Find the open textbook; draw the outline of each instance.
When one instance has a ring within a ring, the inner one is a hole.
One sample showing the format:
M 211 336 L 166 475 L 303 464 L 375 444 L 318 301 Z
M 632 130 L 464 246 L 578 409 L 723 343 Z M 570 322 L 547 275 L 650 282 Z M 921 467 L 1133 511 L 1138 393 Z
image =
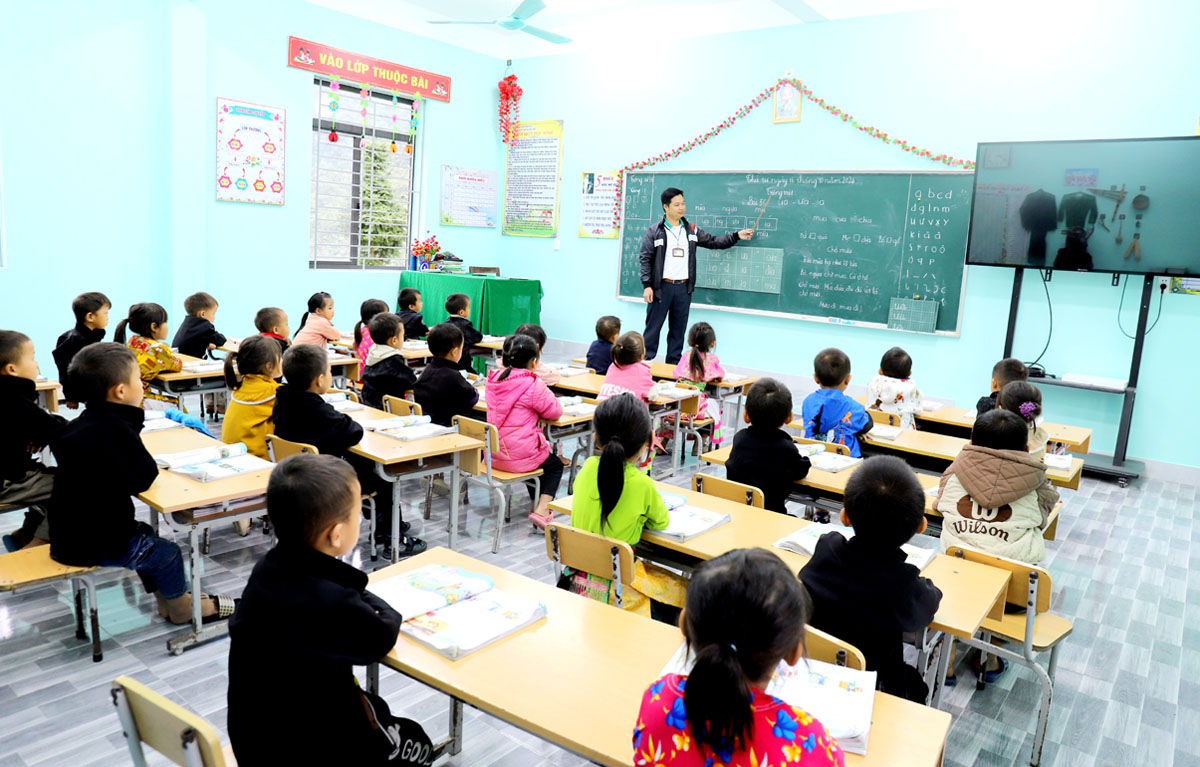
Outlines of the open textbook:
M 838 454 L 833 452 L 821 450 L 823 451 L 810 455 L 809 459 L 812 467 L 825 471 L 833 473 L 839 472 L 852 467 L 863 460 L 862 459 Z
M 405 418 L 413 418 L 424 419 L 425 422 L 407 424 L 399 423 L 391 425 L 367 422 L 366 426 L 378 434 L 402 441 L 413 441 L 442 435 L 455 433 L 455 428 L 431 423 L 427 416 L 408 416 L 385 419 L 378 419 L 382 421 L 401 421 Z
M 730 515 L 704 509 L 688 505 L 684 496 L 671 493 L 660 494 L 668 508 L 669 523 L 665 529 L 650 531 L 654 534 L 661 535 L 682 542 L 688 540 L 730 521 Z
M 494 589 L 494 582 L 490 577 L 447 565 L 434 564 L 371 584 L 368 589 L 398 611 L 404 620 L 400 633 L 451 659 L 458 659 L 539 620 L 547 614 L 543 604 Z
M 231 477 L 250 472 L 273 469 L 274 464 L 253 455 L 248 454 L 246 444 L 240 443 L 223 444 L 192 450 L 154 456 L 157 466 L 200 482 L 207 482 Z
M 178 428 L 182 428 L 182 424 L 167 417 L 164 411 L 145 411 L 145 417 L 142 429 L 142 433 L 146 433 L 173 429 Z
M 356 402 L 352 400 L 343 392 L 327 392 L 326 394 L 320 395 L 324 401 L 330 405 L 339 412 L 346 412 L 364 409 L 366 407 L 360 402 Z
M 775 542 L 773 546 L 807 556 L 813 556 L 818 539 L 828 533 L 839 533 L 848 539 L 854 537 L 854 529 L 830 524 L 811 523 Z M 922 570 L 929 564 L 937 553 L 937 549 L 921 547 L 907 542 L 900 547 L 906 555 L 906 562 Z

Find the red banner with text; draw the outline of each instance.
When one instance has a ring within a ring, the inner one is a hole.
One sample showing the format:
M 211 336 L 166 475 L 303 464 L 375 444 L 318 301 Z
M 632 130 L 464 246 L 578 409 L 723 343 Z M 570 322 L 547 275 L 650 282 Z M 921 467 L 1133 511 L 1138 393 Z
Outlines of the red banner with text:
M 451 77 L 433 73 L 345 51 L 294 37 L 289 37 L 288 66 L 324 75 L 338 75 L 347 80 L 364 85 L 390 90 L 397 90 L 407 94 L 449 103 L 450 99 Z

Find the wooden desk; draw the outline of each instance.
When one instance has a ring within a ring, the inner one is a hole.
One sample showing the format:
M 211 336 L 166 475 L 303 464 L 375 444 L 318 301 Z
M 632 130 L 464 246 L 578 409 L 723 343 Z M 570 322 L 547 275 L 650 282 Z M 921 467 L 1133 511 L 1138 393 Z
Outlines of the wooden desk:
M 730 433 L 735 435 L 742 423 L 742 413 L 746 392 L 751 384 L 760 379 L 752 376 L 741 376 L 734 380 L 725 380 L 714 382 L 709 382 L 706 386 L 706 394 L 711 398 L 715 398 L 723 403 L 728 399 L 735 399 L 735 412 Z M 661 362 L 651 362 L 651 377 L 664 380 L 678 380 L 674 372 L 674 366 Z
M 643 693 L 683 641 L 678 629 L 577 595 L 439 547 L 370 574 L 372 583 L 430 564 L 448 564 L 493 577 L 497 589 L 543 602 L 548 613 L 544 620 L 454 662 L 402 636 L 382 664 L 451 696 L 451 736 L 441 747 L 453 755 L 460 752 L 463 702 L 593 762 L 614 767 L 632 764 L 631 739 Z M 846 754 L 846 765 L 934 767 L 940 763 L 951 719 L 949 714 L 876 692 L 869 751 L 866 756 Z M 597 716 L 580 716 L 577 706 L 550 705 L 546 696 L 530 685 L 530 659 L 536 659 L 536 675 L 603 713 Z M 377 666 L 368 669 L 368 686 L 377 689 Z
M 60 383 L 55 380 L 37 380 L 35 383 L 35 390 L 44 408 L 50 412 L 57 412 L 58 410 Z
M 359 380 L 359 361 L 352 351 L 348 354 L 340 352 L 329 360 L 331 368 L 343 368 L 341 376 L 351 380 Z M 196 377 L 206 377 L 212 374 L 190 374 L 183 372 L 179 373 L 162 374 L 156 380 L 164 379 L 169 381 L 174 380 L 187 380 L 187 376 Z M 228 338 L 227 342 L 215 350 L 226 353 L 236 353 L 240 346 L 240 340 Z M 409 354 L 407 350 L 401 355 L 408 359 L 422 359 L 430 355 L 414 352 L 415 356 Z M 333 344 L 341 348 L 352 348 L 343 344 Z M 194 360 L 195 358 L 179 355 L 186 360 Z
M 915 418 L 918 422 L 947 429 L 951 435 L 968 438 L 976 416 L 976 410 L 948 406 L 944 406 L 935 410 L 915 414 Z M 1062 444 L 1069 449 L 1075 452 L 1085 453 L 1089 452 L 1092 429 L 1069 425 L 1046 422 L 1042 425 L 1048 432 L 1049 442 Z M 866 396 L 855 399 L 865 405 Z

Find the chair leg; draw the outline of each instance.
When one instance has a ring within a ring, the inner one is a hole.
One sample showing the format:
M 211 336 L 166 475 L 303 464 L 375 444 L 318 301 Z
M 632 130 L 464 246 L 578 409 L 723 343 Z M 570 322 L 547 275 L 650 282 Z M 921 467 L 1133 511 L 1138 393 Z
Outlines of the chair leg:
M 430 519 L 431 515 L 431 508 L 433 496 L 433 476 L 426 477 L 426 494 L 423 517 L 426 520 Z
M 84 601 L 83 590 L 80 582 L 76 579 L 72 579 L 71 584 L 74 594 L 76 625 L 76 638 L 82 640 L 89 638 L 85 629 L 83 616 L 84 612 Z
M 1036 663 L 1028 663 L 1039 677 L 1042 688 L 1042 695 L 1038 713 L 1038 717 L 1030 759 L 1030 767 L 1038 767 L 1040 761 L 1045 738 L 1053 691 L 1053 681 L 1049 674 Z M 1051 661 L 1053 665 L 1054 659 L 1053 652 Z M 1057 644 L 1054 649 L 1057 650 Z
M 210 528 L 206 528 L 203 530 L 202 545 L 202 553 L 206 555 L 210 553 L 211 546 L 210 539 Z
M 987 651 L 981 648 L 980 669 L 976 684 L 976 690 L 983 690 L 986 686 L 986 681 L 985 676 L 987 672 L 987 665 L 990 657 Z M 989 632 L 981 632 L 982 640 L 985 644 L 991 642 L 991 636 Z
M 500 490 L 501 501 L 498 509 L 496 521 L 496 529 L 492 549 L 493 554 L 498 553 L 501 537 L 505 523 L 509 517 L 510 496 Z
M 377 523 L 376 516 L 376 509 L 375 498 L 368 499 L 369 519 L 370 557 L 372 561 L 378 560 L 378 550 L 376 538 Z
M 90 576 L 82 576 L 78 579 L 82 585 L 77 593 L 77 600 L 86 593 L 86 600 L 88 607 L 90 623 L 92 646 L 92 656 L 93 662 L 102 662 L 103 656 L 98 619 L 98 610 L 96 589 L 94 581 Z M 78 638 L 87 639 L 86 634 Z
M 1054 680 L 1058 657 L 1059 644 L 1056 644 L 1051 648 L 1048 669 L 1048 676 L 1052 682 Z

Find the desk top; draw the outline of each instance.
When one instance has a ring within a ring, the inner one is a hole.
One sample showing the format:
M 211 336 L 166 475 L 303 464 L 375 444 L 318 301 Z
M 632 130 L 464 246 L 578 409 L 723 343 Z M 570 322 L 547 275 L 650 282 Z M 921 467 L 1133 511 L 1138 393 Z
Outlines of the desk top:
M 48 380 L 39 380 L 35 381 L 35 390 L 40 392 L 42 391 L 55 390 L 61 388 L 61 383 L 56 380 Z
M 271 469 L 265 469 L 205 483 L 160 468 L 158 477 L 149 489 L 136 496 L 152 508 L 164 514 L 240 499 L 265 493 Z M 189 428 L 180 428 L 142 434 L 143 443 L 152 456 L 202 448 L 222 443 Z
M 652 377 L 657 379 L 678 380 L 674 373 L 675 366 L 664 362 L 650 362 Z M 744 376 L 735 381 L 725 381 L 709 382 L 706 386 L 724 389 L 740 389 L 748 386 L 759 379 L 753 376 Z
M 585 373 L 571 376 L 562 376 L 559 382 L 549 388 L 554 389 L 563 389 L 581 394 L 585 394 L 594 397 L 598 396 L 601 388 L 604 384 L 605 376 L 597 373 Z M 682 400 L 664 398 L 660 397 L 652 400 L 651 404 L 662 406 L 672 405 Z M 699 396 L 701 392 L 697 391 L 695 396 Z M 692 397 L 685 397 L 684 400 L 692 399 Z
M 945 406 L 936 410 L 923 412 L 915 416 L 917 420 L 960 428 L 969 432 L 973 425 L 976 415 L 976 410 Z M 1050 442 L 1062 443 L 1068 447 L 1086 452 L 1090 446 L 1090 439 L 1092 435 L 1092 429 L 1076 426 L 1046 422 L 1042 425 L 1047 431 Z
M 543 602 L 548 617 L 465 658 L 452 661 L 402 636 L 382 663 L 594 762 L 606 765 L 630 765 L 632 754 L 631 740 L 643 692 L 658 676 L 683 639 L 677 629 L 553 587 L 440 547 L 370 574 L 372 583 L 429 564 L 453 565 L 494 578 L 496 588 Z M 869 754 L 865 757 L 846 754 L 846 764 L 933 767 L 940 763 L 951 715 L 882 693 L 876 694 Z M 576 707 L 548 705 L 546 696 L 530 688 L 530 659 L 536 658 L 538 677 L 553 681 L 559 690 L 596 705 L 602 716 L 580 717 Z
M 583 423 L 591 422 L 594 417 L 594 412 L 586 415 L 574 416 L 564 415 L 553 421 L 543 421 L 541 423 L 560 428 L 574 426 Z M 487 413 L 487 406 L 486 402 L 483 398 L 483 385 L 474 387 L 480 391 L 481 398 L 472 409 L 482 413 Z M 586 400 L 592 404 L 598 404 L 593 400 Z
M 447 434 L 408 442 L 377 434 L 372 431 L 364 430 L 364 435 L 359 444 L 349 449 L 353 452 L 385 465 L 393 465 L 428 458 L 483 448 L 483 442 L 457 433 Z M 391 418 L 392 414 L 370 407 L 345 413 L 360 423 L 380 418 Z

